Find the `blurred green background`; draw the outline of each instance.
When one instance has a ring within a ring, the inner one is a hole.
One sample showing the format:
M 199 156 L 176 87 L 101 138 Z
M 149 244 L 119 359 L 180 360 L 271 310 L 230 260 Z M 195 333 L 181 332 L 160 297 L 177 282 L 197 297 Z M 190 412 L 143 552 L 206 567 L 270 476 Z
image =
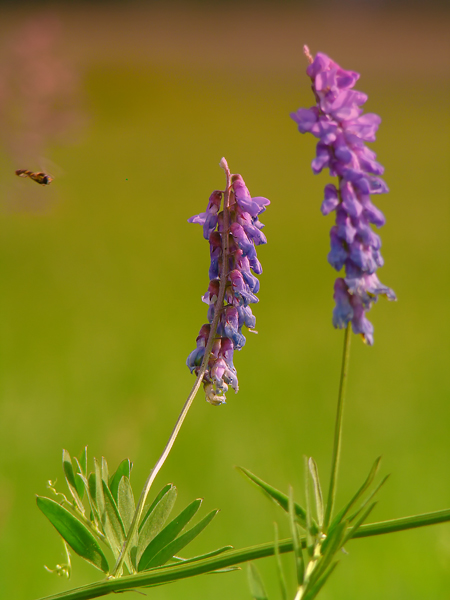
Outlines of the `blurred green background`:
M 333 271 L 326 261 L 332 217 L 322 218 L 319 208 L 327 175 L 313 176 L 310 168 L 315 142 L 297 132 L 288 112 L 313 104 L 302 46 L 327 53 L 344 67 L 363 73 L 357 88 L 369 94 L 367 108 L 383 118 L 375 148 L 391 192 L 375 200 L 388 219 L 382 234 L 385 263 L 379 278 L 397 292 L 398 303 L 379 302 L 369 315 L 376 328 L 372 349 L 353 339 L 338 500 L 342 504 L 362 481 L 376 456 L 383 454 L 382 473 L 392 473 L 372 517 L 379 520 L 450 507 L 449 258 L 450 254 L 448 76 L 448 13 L 381 9 L 374 4 L 299 8 L 294 5 L 158 5 L 105 3 L 93 6 L 3 10 L 0 31 L 4 40 L 19 40 L 24 24 L 33 23 L 44 33 L 47 23 L 60 23 L 58 55 L 78 75 L 74 93 L 81 120 L 73 119 L 61 135 L 44 137 L 52 122 L 36 116 L 30 126 L 40 130 L 43 153 L 61 174 L 48 189 L 14 176 L 14 168 L 40 169 L 37 155 L 17 164 L 31 146 L 10 150 L 21 133 L 5 122 L 1 163 L 0 262 L 0 598 L 30 600 L 92 581 L 102 576 L 75 556 L 72 580 L 64 581 L 43 571 L 62 561 L 62 545 L 55 531 L 35 506 L 34 493 L 45 494 L 47 479 L 62 481 L 61 448 L 77 455 L 87 443 L 91 457 L 105 455 L 112 470 L 126 456 L 135 463 L 132 480 L 137 494 L 164 445 L 193 381 L 184 363 L 207 312 L 200 299 L 208 284 L 209 252 L 199 227 L 187 224 L 187 217 L 204 210 L 210 192 L 225 185 L 219 161 L 225 155 L 232 171 L 242 173 L 252 195 L 265 195 L 273 202 L 262 218 L 269 243 L 258 252 L 264 268 L 256 313 L 259 336 L 249 336 L 244 350 L 235 357 L 241 391 L 223 407 L 210 407 L 199 394 L 154 490 L 171 481 L 179 488 L 178 510 L 196 497 L 204 497 L 204 511 L 219 507 L 222 512 L 189 550 L 190 555 L 230 543 L 238 548 L 273 539 L 273 520 L 278 521 L 283 536 L 289 535 L 285 515 L 238 475 L 233 466 L 243 465 L 285 492 L 291 483 L 302 500 L 303 455 L 314 455 L 324 481 L 328 476 L 343 333 L 331 328 Z M 354 542 L 320 597 L 324 599 L 447 600 L 450 587 L 450 524 Z M 249 599 L 245 570 L 224 575 L 205 576 L 148 591 L 149 599 Z M 31 81 L 26 53 L 11 61 L 11 44 L 2 43 L 2 65 L 13 64 L 18 81 Z M 272 599 L 279 598 L 273 559 L 258 562 Z M 45 63 L 37 79 L 45 79 Z

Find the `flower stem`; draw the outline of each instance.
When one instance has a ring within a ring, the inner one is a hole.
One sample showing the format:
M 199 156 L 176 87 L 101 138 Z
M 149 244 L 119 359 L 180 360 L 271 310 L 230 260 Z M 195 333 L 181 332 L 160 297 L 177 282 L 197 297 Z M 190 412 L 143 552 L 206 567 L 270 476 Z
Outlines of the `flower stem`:
M 336 492 L 337 480 L 341 449 L 342 428 L 344 401 L 349 361 L 351 334 L 351 325 L 349 321 L 345 332 L 343 354 L 340 381 L 335 426 L 334 441 L 332 459 L 332 464 L 329 489 L 324 521 L 324 531 L 326 531 L 330 522 L 334 505 Z
M 215 306 L 214 316 L 203 359 L 196 381 L 184 405 L 163 451 L 149 475 L 142 490 L 127 536 L 112 572 L 110 578 L 120 577 L 122 570 L 123 563 L 126 557 L 130 544 L 138 532 L 139 524 L 150 489 L 158 473 L 162 467 L 170 452 L 190 408 L 203 380 L 214 341 L 224 300 L 227 278 L 228 256 L 229 201 L 231 189 L 231 175 L 226 162 L 223 158 L 219 165 L 224 169 L 226 176 L 226 185 L 223 204 L 223 213 L 222 258 L 222 271 L 218 296 Z

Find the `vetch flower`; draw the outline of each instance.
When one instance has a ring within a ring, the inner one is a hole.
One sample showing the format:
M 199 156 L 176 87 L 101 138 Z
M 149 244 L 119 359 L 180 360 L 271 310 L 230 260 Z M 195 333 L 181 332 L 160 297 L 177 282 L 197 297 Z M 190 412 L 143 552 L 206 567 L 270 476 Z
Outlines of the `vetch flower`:
M 386 184 L 380 177 L 385 169 L 376 160 L 376 154 L 364 144 L 373 141 L 381 120 L 379 116 L 371 113 L 363 114 L 362 106 L 367 100 L 367 95 L 352 89 L 359 78 L 359 73 L 345 70 L 323 53 L 319 53 L 313 58 L 305 45 L 305 53 L 310 62 L 307 72 L 312 81 L 312 88 L 317 104 L 309 109 L 301 108 L 291 115 L 301 133 L 311 132 L 317 139 L 316 156 L 312 163 L 312 171 L 317 174 L 327 167 L 331 175 L 338 178 L 338 185 L 326 184 L 321 209 L 323 216 L 335 211 L 336 221 L 330 232 L 330 250 L 327 261 L 338 271 L 345 267 L 345 276 L 336 278 L 334 289 L 335 307 L 333 311 L 333 325 L 337 328 L 345 328 L 351 321 L 353 333 L 359 333 L 367 344 L 373 345 L 373 327 L 366 317 L 367 312 L 381 294 L 393 301 L 397 298 L 392 290 L 380 283 L 375 273 L 384 262 L 380 252 L 381 238 L 372 230 L 371 225 L 381 227 L 385 222 L 384 214 L 371 203 L 371 195 L 388 192 Z
M 190 218 L 188 222 L 200 224 L 203 228 L 203 236 L 209 241 L 211 261 L 209 271 L 210 282 L 207 291 L 201 299 L 208 305 L 207 318 L 209 323 L 203 325 L 196 340 L 197 347 L 190 354 L 187 359 L 187 367 L 198 376 L 205 354 L 210 336 L 214 335 L 203 379 L 206 400 L 214 405 L 224 404 L 229 386 L 237 393 L 238 381 L 233 361 L 234 350 L 239 350 L 245 345 L 246 339 L 242 332 L 243 325 L 254 332 L 255 320 L 250 304 L 258 302 L 259 280 L 255 277 L 263 271 L 256 254 L 256 245 L 265 244 L 267 240 L 261 230 L 263 226 L 258 217 L 270 203 L 268 199 L 261 197 L 252 198 L 241 175 L 231 175 L 226 162 L 223 158 L 221 164 L 227 175 L 227 188 L 224 192 L 216 190 L 211 194 L 206 211 Z

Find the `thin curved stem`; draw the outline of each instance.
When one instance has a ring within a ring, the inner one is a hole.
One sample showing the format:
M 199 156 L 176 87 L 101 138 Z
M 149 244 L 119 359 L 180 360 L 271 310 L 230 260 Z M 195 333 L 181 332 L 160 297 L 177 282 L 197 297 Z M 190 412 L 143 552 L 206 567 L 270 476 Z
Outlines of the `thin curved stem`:
M 349 321 L 345 332 L 343 354 L 340 381 L 335 426 L 334 441 L 332 459 L 332 464 L 329 489 L 324 521 L 324 531 L 327 530 L 331 518 L 335 500 L 337 480 L 341 449 L 342 428 L 343 412 L 349 361 L 351 333 L 351 325 Z
M 182 409 L 166 445 L 161 455 L 149 475 L 142 490 L 127 537 L 120 552 L 110 578 L 120 577 L 124 561 L 131 542 L 137 533 L 139 524 L 150 489 L 157 475 L 169 454 L 190 408 L 203 380 L 213 345 L 224 301 L 227 278 L 228 264 L 228 240 L 229 218 L 229 198 L 231 190 L 231 175 L 226 162 L 223 158 L 219 165 L 224 169 L 226 176 L 226 186 L 224 194 L 223 207 L 222 263 L 222 270 L 218 295 L 215 305 L 214 316 L 203 359 L 196 381 Z
M 148 586 L 159 585 L 202 574 L 240 564 L 249 561 L 271 556 L 275 554 L 276 550 L 273 541 L 239 550 L 232 550 L 217 557 L 213 557 L 196 562 L 159 567 L 149 571 L 117 579 L 104 580 L 75 589 L 42 598 L 39 600 L 89 600 L 116 592 L 122 592 Z M 362 525 L 354 537 L 360 538 L 396 532 L 450 521 L 450 509 L 380 522 Z M 282 553 L 292 552 L 293 548 L 292 538 L 278 541 L 278 551 Z M 306 544 L 306 539 L 302 537 L 301 541 L 303 548 Z

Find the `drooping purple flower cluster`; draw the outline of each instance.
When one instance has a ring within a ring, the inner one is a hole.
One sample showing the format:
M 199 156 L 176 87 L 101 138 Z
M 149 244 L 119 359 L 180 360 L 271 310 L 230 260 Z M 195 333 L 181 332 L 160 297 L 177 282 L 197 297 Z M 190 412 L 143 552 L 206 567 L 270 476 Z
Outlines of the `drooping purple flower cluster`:
M 219 321 L 203 382 L 207 401 L 214 405 L 225 404 L 225 395 L 229 386 L 238 392 L 238 380 L 233 361 L 234 350 L 240 350 L 246 341 L 241 329 L 245 325 L 250 331 L 254 331 L 255 321 L 250 305 L 259 301 L 256 295 L 259 290 L 259 282 L 253 273 L 259 275 L 263 271 L 256 254 L 255 245 L 266 244 L 266 238 L 261 230 L 263 226 L 258 217 L 270 202 L 267 198 L 259 197 L 252 198 L 241 176 L 232 174 L 228 205 L 228 230 L 224 232 L 224 212 L 220 210 L 224 191 L 214 191 L 210 196 L 206 212 L 192 217 L 187 221 L 202 225 L 204 238 L 209 240 L 211 261 L 209 271 L 210 282 L 207 291 L 202 299 L 208 306 L 208 324 L 203 325 L 196 340 L 197 348 L 187 357 L 187 365 L 192 372 L 199 373 L 210 333 L 216 310 L 220 311 Z M 224 301 L 219 307 L 217 303 L 222 276 L 226 278 Z M 223 247 L 227 248 L 226 261 L 223 260 Z M 224 235 L 228 237 L 224 246 Z
M 312 81 L 312 87 L 316 100 L 316 105 L 309 109 L 301 108 L 291 115 L 301 133 L 309 132 L 318 138 L 316 157 L 312 162 L 312 169 L 315 175 L 328 166 L 331 176 L 338 176 L 338 187 L 332 184 L 326 185 L 321 211 L 325 216 L 335 210 L 336 221 L 330 232 L 331 249 L 328 255 L 328 262 L 339 272 L 345 266 L 345 277 L 337 277 L 334 288 L 333 326 L 344 329 L 350 321 L 354 333 L 360 333 L 367 344 L 373 345 L 373 326 L 366 317 L 366 313 L 382 294 L 390 300 L 396 300 L 394 292 L 379 281 L 375 271 L 384 264 L 380 251 L 381 243 L 380 237 L 371 230 L 371 224 L 381 227 L 385 222 L 384 214 L 371 203 L 371 194 L 386 193 L 388 189 L 384 181 L 379 177 L 385 169 L 376 160 L 376 154 L 366 146 L 364 142 L 372 142 L 381 120 L 378 115 L 370 113 L 364 114 L 361 106 L 367 101 L 367 95 L 352 89 L 360 75 L 352 71 L 346 71 L 324 54 L 320 53 L 313 59 L 305 45 L 305 53 L 311 62 L 306 71 Z

